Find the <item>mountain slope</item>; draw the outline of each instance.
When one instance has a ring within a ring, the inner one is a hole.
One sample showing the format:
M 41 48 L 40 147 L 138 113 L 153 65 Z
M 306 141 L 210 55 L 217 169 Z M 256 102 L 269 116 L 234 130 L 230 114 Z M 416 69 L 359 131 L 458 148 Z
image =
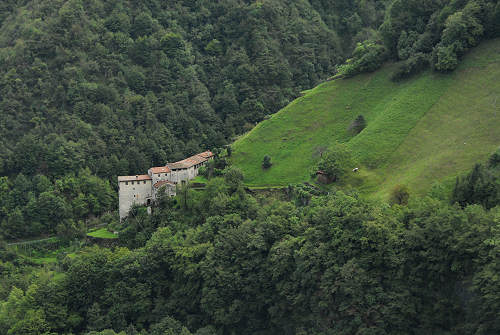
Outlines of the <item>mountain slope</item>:
M 473 163 L 484 159 L 500 145 L 500 104 L 496 101 L 500 93 L 500 84 L 497 79 L 500 75 L 500 39 L 484 42 L 469 53 L 456 71 L 450 74 L 437 74 L 429 71 L 402 83 L 392 83 L 389 77 L 394 65 L 390 64 L 377 72 L 357 76 L 353 78 L 328 82 L 308 91 L 304 95 L 236 141 L 233 146 L 233 163 L 243 170 L 248 186 L 276 186 L 309 180 L 312 165 L 319 159 L 319 153 L 336 141 L 348 143 L 362 167 L 360 176 L 348 178 L 347 183 L 365 193 L 384 196 L 397 184 L 407 184 L 412 192 L 421 193 L 435 181 L 449 180 L 469 169 Z M 349 124 L 359 115 L 363 115 L 367 122 L 367 127 L 354 138 L 348 131 Z M 262 157 L 267 154 L 273 158 L 273 167 L 265 172 L 261 167 Z

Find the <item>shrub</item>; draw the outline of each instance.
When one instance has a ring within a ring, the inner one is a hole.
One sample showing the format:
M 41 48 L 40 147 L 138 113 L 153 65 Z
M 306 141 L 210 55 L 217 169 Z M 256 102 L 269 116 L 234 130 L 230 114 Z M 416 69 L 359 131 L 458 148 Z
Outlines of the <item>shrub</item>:
M 387 51 L 384 46 L 373 41 L 365 41 L 361 43 L 358 43 L 352 55 L 352 58 L 348 59 L 347 62 L 339 67 L 339 73 L 347 77 L 353 76 L 359 73 L 376 71 L 387 58 Z
M 492 208 L 499 204 L 500 204 L 500 183 L 493 173 L 494 171 L 487 168 L 480 164 L 476 164 L 471 172 L 463 178 L 457 178 L 455 186 L 452 193 L 451 203 L 457 203 L 464 207 L 473 204 L 479 204 L 488 209 Z
M 429 66 L 429 55 L 421 53 L 417 53 L 405 61 L 399 64 L 394 73 L 392 74 L 391 79 L 394 81 L 402 80 L 403 79 L 408 78 L 420 72 Z
M 336 144 L 329 150 L 323 154 L 321 159 L 314 171 L 313 171 L 315 175 L 317 171 L 321 171 L 327 176 L 328 180 L 333 181 L 337 180 L 347 173 L 347 171 L 351 169 L 354 164 L 353 159 L 351 153 L 345 144 Z
M 444 72 L 454 70 L 458 65 L 459 57 L 463 55 L 468 49 L 478 44 L 484 32 L 484 28 L 482 24 L 482 6 L 473 1 L 467 4 L 462 11 L 459 11 L 451 15 L 446 19 L 445 28 L 442 33 L 440 43 L 434 48 L 433 57 L 433 65 L 435 69 Z
M 262 166 L 265 169 L 267 169 L 271 167 L 272 166 L 271 157 L 269 155 L 265 155 L 263 159 Z
M 406 185 L 396 185 L 392 191 L 391 194 L 390 199 L 390 203 L 392 204 L 396 204 L 404 206 L 408 204 L 408 202 L 410 195 L 408 188 Z
M 209 177 L 209 171 L 207 167 L 205 166 L 203 166 L 199 168 L 198 173 L 199 175 L 204 177 L 207 178 Z
M 491 155 L 489 159 L 488 164 L 490 168 L 494 168 L 498 166 L 500 166 L 500 149 L 498 149 L 495 153 Z
M 366 126 L 366 122 L 363 116 L 361 115 L 359 115 L 351 124 L 349 127 L 349 131 L 356 135 L 357 134 L 359 134 Z
M 233 192 L 237 190 L 242 184 L 244 178 L 241 170 L 235 167 L 230 167 L 229 169 L 225 171 L 224 175 L 224 179 L 226 184 L 229 188 L 231 192 Z
M 225 158 L 218 156 L 214 158 L 214 167 L 217 169 L 223 170 L 224 169 L 228 166 L 228 164 Z
M 447 46 L 437 46 L 434 51 L 433 56 L 433 60 L 434 68 L 442 72 L 451 71 L 455 69 L 458 65 L 458 57 L 455 45 L 451 45 Z

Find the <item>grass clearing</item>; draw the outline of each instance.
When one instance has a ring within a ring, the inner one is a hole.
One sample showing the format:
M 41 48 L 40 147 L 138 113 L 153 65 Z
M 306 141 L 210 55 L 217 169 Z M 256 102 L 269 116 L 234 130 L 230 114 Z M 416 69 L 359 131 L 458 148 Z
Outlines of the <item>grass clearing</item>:
M 349 79 L 326 82 L 308 91 L 302 96 L 242 137 L 233 144 L 232 163 L 243 171 L 246 185 L 253 187 L 281 186 L 310 180 L 311 167 L 318 161 L 320 150 L 330 147 L 335 141 L 346 142 L 353 152 L 361 167 L 360 174 L 348 177 L 344 183 L 344 187 L 354 187 L 362 193 L 379 198 L 386 198 L 392 188 L 399 183 L 408 185 L 412 194 L 422 194 L 436 181 L 442 181 L 447 185 L 458 175 L 470 169 L 474 163 L 485 160 L 500 144 L 500 98 L 500 57 L 500 39 L 484 42 L 468 54 L 458 69 L 450 74 L 439 74 L 428 71 L 401 83 L 393 83 L 389 77 L 394 66 L 390 63 L 375 73 L 360 75 Z M 363 115 L 367 122 L 367 127 L 358 135 L 353 137 L 347 130 L 350 124 L 358 115 Z M 262 160 L 265 155 L 271 155 L 273 166 L 267 170 L 261 169 Z
M 105 228 L 101 228 L 94 231 L 87 233 L 87 236 L 90 236 L 96 238 L 110 239 L 114 239 L 118 238 L 118 236 L 111 232 L 110 232 Z
M 38 258 L 32 257 L 34 258 L 30 258 L 33 263 L 38 264 L 40 265 L 45 264 L 57 263 L 57 258 L 55 257 L 36 257 Z
M 198 183 L 205 184 L 209 181 L 208 180 L 206 177 L 199 175 L 197 176 L 190 181 L 192 183 Z

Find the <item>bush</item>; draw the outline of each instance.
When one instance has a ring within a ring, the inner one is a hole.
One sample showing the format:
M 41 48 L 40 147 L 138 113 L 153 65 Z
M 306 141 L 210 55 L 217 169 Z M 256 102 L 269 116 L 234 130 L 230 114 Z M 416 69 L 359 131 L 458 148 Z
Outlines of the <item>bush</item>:
M 384 46 L 373 41 L 365 41 L 361 43 L 358 43 L 352 55 L 352 58 L 347 60 L 347 62 L 339 67 L 339 73 L 347 77 L 353 76 L 359 73 L 376 71 L 387 58 L 387 51 Z
M 366 126 L 366 122 L 363 116 L 361 115 L 359 115 L 351 124 L 349 127 L 349 131 L 356 135 L 360 133 Z
M 265 169 L 267 169 L 271 167 L 272 166 L 271 157 L 269 155 L 265 155 L 263 159 L 262 166 Z
M 224 169 L 228 166 L 228 164 L 225 158 L 218 156 L 213 160 L 214 162 L 214 167 L 217 169 L 223 170 Z
M 482 6 L 473 1 L 467 4 L 462 11 L 459 11 L 451 15 L 446 19 L 445 28 L 442 33 L 440 43 L 434 48 L 433 59 L 433 64 L 435 69 L 444 72 L 454 70 L 458 65 L 460 57 L 470 48 L 478 44 L 484 33 L 484 28 L 482 24 Z
M 224 179 L 230 190 L 232 192 L 236 191 L 242 184 L 244 178 L 241 170 L 237 168 L 233 167 L 230 167 L 224 174 Z
M 313 172 L 315 175 L 317 171 L 322 171 L 327 177 L 331 181 L 336 181 L 344 175 L 354 166 L 354 162 L 351 153 L 345 144 L 336 144 L 329 150 L 323 154 L 321 159 L 317 166 Z
M 455 45 L 451 45 L 447 46 L 437 46 L 433 53 L 433 60 L 434 68 L 442 72 L 453 71 L 458 65 L 458 57 Z
M 487 209 L 491 209 L 500 203 L 500 181 L 495 176 L 494 170 L 489 169 L 480 164 L 476 164 L 471 172 L 463 178 L 457 178 L 455 186 L 452 193 L 451 202 L 452 204 L 457 203 L 464 207 L 473 204 L 479 204 Z
M 394 81 L 396 81 L 408 78 L 420 72 L 429 66 L 429 55 L 422 53 L 417 53 L 405 61 L 399 64 L 394 73 L 392 74 L 391 79 Z
M 498 149 L 495 153 L 491 155 L 489 159 L 488 164 L 490 168 L 494 168 L 498 166 L 500 166 L 500 149 Z
M 209 176 L 209 172 L 208 174 L 209 171 L 207 167 L 205 166 L 201 166 L 203 167 L 200 167 L 198 171 L 198 175 L 202 176 L 206 178 L 210 177 Z
M 400 205 L 405 206 L 409 203 L 408 202 L 410 195 L 408 188 L 406 185 L 396 185 L 392 191 L 391 194 L 390 199 L 390 203 L 392 204 L 396 204 Z

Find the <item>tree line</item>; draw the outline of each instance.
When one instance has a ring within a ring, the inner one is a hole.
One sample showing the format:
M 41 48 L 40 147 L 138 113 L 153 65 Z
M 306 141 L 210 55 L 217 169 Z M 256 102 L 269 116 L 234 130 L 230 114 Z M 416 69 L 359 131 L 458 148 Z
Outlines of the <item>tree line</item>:
M 483 39 L 496 37 L 500 36 L 500 2 L 496 0 L 455 0 L 451 1 L 433 0 L 420 1 L 416 0 L 395 0 L 388 5 L 384 21 L 376 31 L 372 31 L 371 35 L 365 40 L 357 45 L 348 61 L 339 68 L 339 72 L 347 77 L 363 72 L 373 71 L 377 69 L 387 60 L 399 61 L 398 65 L 392 76 L 393 80 L 401 80 L 413 75 L 429 67 L 436 71 L 447 72 L 455 70 L 466 51 L 475 46 Z

